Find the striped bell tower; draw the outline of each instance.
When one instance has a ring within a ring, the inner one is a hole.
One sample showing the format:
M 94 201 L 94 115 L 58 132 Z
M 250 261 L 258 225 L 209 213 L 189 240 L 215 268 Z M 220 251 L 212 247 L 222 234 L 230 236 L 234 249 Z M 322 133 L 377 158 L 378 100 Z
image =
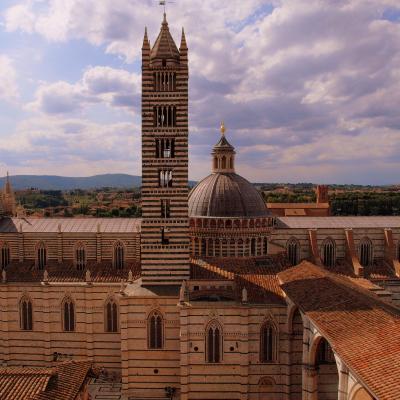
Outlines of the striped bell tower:
M 142 50 L 142 206 L 141 251 L 142 277 L 144 285 L 152 285 L 179 284 L 189 277 L 189 250 L 188 209 L 188 51 L 183 29 L 179 51 L 170 33 L 165 13 L 159 35 L 151 49 L 146 28 Z

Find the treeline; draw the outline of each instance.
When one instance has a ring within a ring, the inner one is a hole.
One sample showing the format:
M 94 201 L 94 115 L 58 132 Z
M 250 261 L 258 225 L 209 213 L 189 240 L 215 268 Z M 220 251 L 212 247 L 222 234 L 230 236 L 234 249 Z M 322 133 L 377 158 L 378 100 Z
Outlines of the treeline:
M 400 192 L 344 192 L 346 193 L 334 194 L 330 196 L 331 209 L 332 215 L 345 216 L 357 215 L 361 216 L 384 215 L 400 215 Z

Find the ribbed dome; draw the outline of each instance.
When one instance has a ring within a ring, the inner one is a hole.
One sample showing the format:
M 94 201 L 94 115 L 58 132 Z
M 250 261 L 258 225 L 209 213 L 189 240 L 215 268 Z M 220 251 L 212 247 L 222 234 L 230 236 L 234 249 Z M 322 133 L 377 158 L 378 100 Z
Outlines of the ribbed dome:
M 189 195 L 189 216 L 193 217 L 197 216 L 218 217 L 261 217 L 270 215 L 261 196 L 251 183 L 235 173 L 213 173 L 202 180 L 193 188 Z

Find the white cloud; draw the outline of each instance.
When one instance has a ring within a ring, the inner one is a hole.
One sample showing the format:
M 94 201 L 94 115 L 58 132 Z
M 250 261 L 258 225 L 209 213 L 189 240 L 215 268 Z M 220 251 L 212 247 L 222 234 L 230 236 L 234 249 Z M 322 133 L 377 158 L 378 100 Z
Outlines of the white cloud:
M 84 119 L 52 118 L 41 117 L 28 119 L 18 124 L 15 132 L 11 137 L 0 139 L 0 152 L 2 156 L 2 163 L 9 166 L 14 173 L 46 173 L 50 171 L 61 174 L 82 176 L 99 173 L 127 171 L 134 173 L 140 171 L 140 142 L 139 127 L 133 123 L 98 124 Z
M 399 150 L 393 142 L 400 143 L 400 119 L 397 108 L 400 100 L 400 24 L 383 17 L 386 7 L 392 7 L 400 13 L 398 0 L 274 0 L 272 13 L 264 0 L 228 0 L 183 1 L 169 7 L 168 16 L 171 30 L 178 44 L 181 25 L 185 27 L 189 48 L 191 104 L 191 156 L 194 161 L 192 177 L 198 178 L 205 174 L 201 163 L 216 138 L 219 120 L 226 119 L 228 134 L 237 148 L 240 165 L 249 178 L 257 180 L 311 180 L 324 174 L 331 181 L 348 178 L 362 180 L 376 175 L 375 171 L 380 171 L 386 181 L 396 179 L 400 161 L 395 156 Z M 82 39 L 135 65 L 139 61 L 144 25 L 148 26 L 149 36 L 153 44 L 159 30 L 161 14 L 152 0 L 143 2 L 120 0 L 50 0 L 38 2 L 31 0 L 9 9 L 5 15 L 6 28 L 10 31 L 34 32 L 53 42 L 64 42 L 73 39 Z M 86 70 L 79 81 L 71 83 L 62 81 L 41 84 L 29 108 L 51 115 L 78 114 L 86 118 L 91 104 L 105 104 L 112 110 L 139 110 L 140 82 L 139 71 L 135 74 L 108 67 L 91 67 Z
M 81 80 L 73 84 L 62 81 L 51 83 L 42 83 L 36 93 L 34 102 L 27 105 L 28 109 L 39 111 L 52 115 L 58 115 L 67 114 L 75 112 L 83 112 L 86 106 L 91 104 L 102 103 L 115 108 L 124 108 L 133 112 L 134 106 L 138 106 L 140 85 L 140 76 L 120 69 L 114 69 L 109 67 L 95 66 L 87 69 L 84 73 Z
M 11 58 L 5 55 L 0 54 L 0 99 L 13 102 L 18 98 L 19 94 L 17 83 L 17 75 L 14 67 Z

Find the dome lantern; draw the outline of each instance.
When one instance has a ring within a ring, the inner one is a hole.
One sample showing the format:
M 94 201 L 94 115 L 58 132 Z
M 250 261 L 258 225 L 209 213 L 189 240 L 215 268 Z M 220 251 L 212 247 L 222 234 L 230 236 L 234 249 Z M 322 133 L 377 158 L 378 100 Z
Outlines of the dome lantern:
M 213 173 L 235 173 L 234 164 L 235 152 L 234 148 L 228 141 L 225 136 L 226 128 L 224 122 L 221 122 L 221 128 L 220 126 L 221 135 L 220 139 L 213 148 L 213 150 L 211 154 L 213 162 L 212 169 Z

